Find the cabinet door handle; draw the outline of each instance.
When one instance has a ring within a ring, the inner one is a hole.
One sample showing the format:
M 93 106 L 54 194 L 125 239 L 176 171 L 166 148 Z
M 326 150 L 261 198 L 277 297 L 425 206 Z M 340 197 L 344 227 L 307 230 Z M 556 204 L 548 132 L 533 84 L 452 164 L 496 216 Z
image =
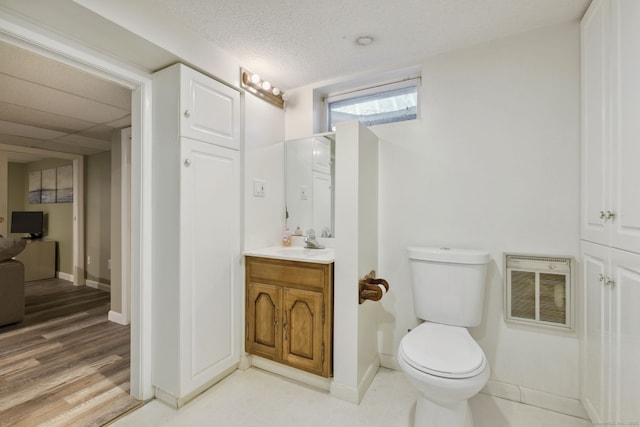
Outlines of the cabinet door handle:
M 608 277 L 607 277 L 605 281 L 605 286 L 613 286 L 615 285 L 615 281 L 612 279 Z
M 191 164 L 191 162 L 189 158 L 188 158 L 184 160 L 184 165 L 185 167 L 189 167 Z
M 191 115 L 190 109 L 189 111 L 188 109 L 184 111 L 184 116 L 185 118 L 189 118 Z
M 600 219 L 606 219 L 606 215 L 604 211 L 600 211 L 599 216 Z
M 599 281 L 602 282 L 604 281 L 604 276 L 601 272 L 601 274 L 599 274 Z
M 605 215 L 605 219 L 609 220 L 610 218 L 611 220 L 615 218 L 615 213 L 611 211 L 606 211 Z

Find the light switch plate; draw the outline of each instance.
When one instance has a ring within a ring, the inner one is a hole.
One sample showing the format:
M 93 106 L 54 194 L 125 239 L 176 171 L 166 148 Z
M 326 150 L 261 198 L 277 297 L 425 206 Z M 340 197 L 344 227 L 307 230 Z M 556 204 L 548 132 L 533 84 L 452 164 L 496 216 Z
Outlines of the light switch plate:
M 265 181 L 260 179 L 254 179 L 254 197 L 264 197 L 265 195 Z

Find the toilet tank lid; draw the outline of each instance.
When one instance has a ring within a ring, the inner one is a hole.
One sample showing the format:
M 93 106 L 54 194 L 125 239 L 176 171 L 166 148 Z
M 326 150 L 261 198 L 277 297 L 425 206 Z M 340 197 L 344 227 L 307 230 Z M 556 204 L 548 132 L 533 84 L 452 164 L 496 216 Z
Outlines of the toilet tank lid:
M 430 261 L 469 264 L 485 264 L 489 262 L 490 256 L 487 251 L 469 249 L 465 249 L 442 247 L 438 248 L 434 247 L 408 247 L 408 253 L 410 259 Z

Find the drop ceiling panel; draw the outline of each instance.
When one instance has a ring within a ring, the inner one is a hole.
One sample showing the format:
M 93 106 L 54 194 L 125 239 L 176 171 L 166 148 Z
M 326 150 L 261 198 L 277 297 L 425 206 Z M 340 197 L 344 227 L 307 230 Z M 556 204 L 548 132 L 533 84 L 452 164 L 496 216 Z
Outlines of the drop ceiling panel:
M 100 151 L 109 151 L 112 142 L 92 138 L 84 136 L 77 134 L 70 134 L 59 138 L 54 141 L 71 145 L 75 145 L 89 148 L 93 148 Z
M 43 140 L 21 136 L 2 134 L 0 134 L 0 144 L 18 145 L 20 146 L 31 147 L 44 141 Z
M 101 123 L 118 119 L 129 114 L 128 110 L 119 108 L 47 87 L 13 77 L 0 74 L 0 102 L 26 106 L 37 110 L 50 112 L 95 123 Z
M 105 151 L 105 150 L 82 146 L 74 144 L 69 144 L 61 142 L 55 141 L 42 141 L 32 147 L 37 148 L 44 149 L 48 150 L 82 155 L 91 155 L 99 153 Z
M 31 138 L 48 140 L 63 136 L 65 133 L 57 131 L 10 122 L 0 120 L 0 133 L 10 135 L 22 136 Z
M 38 161 L 43 159 L 43 155 L 37 155 L 28 153 L 10 152 L 8 154 L 8 161 L 14 163 L 28 163 Z
M 61 116 L 54 113 L 36 110 L 25 106 L 9 104 L 0 102 L 0 118 L 6 121 L 28 125 L 67 133 L 76 132 L 95 125 L 94 123 L 81 120 L 74 118 Z
M 0 68 L 0 73 L 17 78 L 89 99 L 99 100 L 103 103 L 117 107 L 130 112 L 131 100 L 131 91 L 107 81 L 62 63 L 48 59 L 22 49 L 0 43 Z
M 131 117 L 129 114 L 128 116 L 121 118 L 121 119 L 106 123 L 104 124 L 115 129 L 122 129 L 131 126 Z
M 107 125 L 96 125 L 96 126 L 89 128 L 83 130 L 77 133 L 77 135 L 103 141 L 111 142 L 112 134 L 114 131 L 114 127 Z

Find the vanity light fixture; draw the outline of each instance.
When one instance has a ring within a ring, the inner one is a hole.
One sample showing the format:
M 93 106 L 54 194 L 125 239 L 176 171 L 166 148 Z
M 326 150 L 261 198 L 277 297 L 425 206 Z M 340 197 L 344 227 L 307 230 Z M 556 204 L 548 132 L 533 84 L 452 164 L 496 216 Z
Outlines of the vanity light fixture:
M 241 75 L 241 87 L 266 101 L 267 101 L 281 108 L 284 108 L 284 93 L 278 88 L 274 86 L 269 82 L 264 80 L 257 74 L 252 73 L 243 68 L 240 69 Z

